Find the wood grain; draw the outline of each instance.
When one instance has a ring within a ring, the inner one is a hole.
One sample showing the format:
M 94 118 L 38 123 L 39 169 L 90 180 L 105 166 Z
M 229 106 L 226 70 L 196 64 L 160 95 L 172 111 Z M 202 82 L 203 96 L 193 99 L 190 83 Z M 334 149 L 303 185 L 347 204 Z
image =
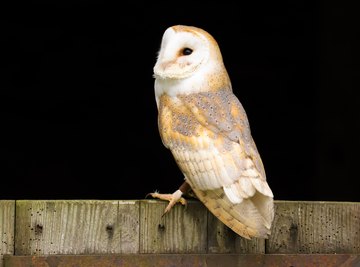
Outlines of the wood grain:
M 3 255 L 9 254 L 13 254 L 14 252 L 14 232 L 15 210 L 15 201 L 13 200 L 0 200 L 0 235 L 1 239 L 0 250 L 0 267 L 4 266 L 3 265 Z
M 150 200 L 140 202 L 140 253 L 206 253 L 207 249 L 207 209 L 198 201 L 188 201 L 187 209 L 179 204 L 175 205 L 169 213 L 162 217 L 165 208 L 168 203 L 164 201 Z
M 74 254 L 115 253 L 127 252 L 138 253 L 138 227 L 136 227 L 138 220 L 138 206 L 136 202 L 124 202 L 120 205 L 118 201 L 88 200 L 73 200 L 33 201 L 21 200 L 16 202 L 16 234 L 15 255 L 22 255 Z M 127 214 L 119 214 L 120 211 Z
M 266 244 L 266 252 L 270 254 L 279 253 L 283 253 L 287 254 L 292 253 L 296 254 L 315 253 L 360 253 L 360 203 L 319 202 L 308 202 L 276 201 L 276 213 L 273 225 L 272 234 Z
M 20 200 L 16 201 L 0 201 L 0 226 L 2 241 L 0 254 L 31 255 L 72 254 L 145 253 L 189 253 L 228 254 L 340 254 L 360 254 L 360 203 L 338 202 L 275 201 L 275 217 L 272 228 L 272 233 L 268 240 L 257 239 L 249 241 L 238 236 L 215 217 L 198 200 L 189 200 L 187 209 L 178 203 L 169 213 L 161 217 L 168 202 L 157 200 L 112 201 L 108 200 Z
M 119 232 L 119 237 L 118 244 L 119 248 L 117 251 L 121 253 L 139 253 L 140 222 L 139 213 L 140 212 L 139 205 L 139 201 L 127 201 L 121 200 L 123 201 L 119 201 L 118 212 L 117 232 Z

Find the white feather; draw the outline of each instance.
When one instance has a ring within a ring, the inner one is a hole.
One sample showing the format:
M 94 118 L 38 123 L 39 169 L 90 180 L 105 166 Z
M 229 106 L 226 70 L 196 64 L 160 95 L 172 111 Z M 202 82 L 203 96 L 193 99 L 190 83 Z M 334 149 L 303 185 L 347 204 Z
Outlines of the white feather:
M 252 168 L 250 169 L 246 169 L 246 170 L 242 172 L 242 176 L 249 177 L 259 177 L 259 173 L 254 169 Z
M 271 197 L 273 197 L 273 194 L 271 190 L 266 181 L 262 180 L 258 178 L 254 179 L 251 179 L 252 184 L 253 184 L 258 191 L 264 195 Z
M 240 178 L 238 182 L 240 187 L 241 187 L 244 192 L 246 192 L 247 196 L 250 197 L 251 197 L 255 194 L 256 190 L 252 183 L 251 182 L 249 178 Z
M 223 187 L 223 188 L 226 195 L 230 201 L 230 202 L 235 204 L 236 203 L 241 203 L 243 200 L 239 195 L 235 193 L 231 186 L 227 186 Z

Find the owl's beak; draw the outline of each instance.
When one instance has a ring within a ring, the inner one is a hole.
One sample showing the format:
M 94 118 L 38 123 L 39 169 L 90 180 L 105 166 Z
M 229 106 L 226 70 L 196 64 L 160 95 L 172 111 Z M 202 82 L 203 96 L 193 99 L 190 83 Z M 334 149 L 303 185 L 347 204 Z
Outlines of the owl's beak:
M 153 71 L 154 69 L 154 74 L 155 78 L 166 78 L 166 70 L 168 66 L 168 64 L 163 64 L 167 62 L 161 63 L 157 62 L 156 65 L 155 64 Z
M 176 62 L 175 60 L 166 60 L 168 61 L 159 62 L 158 61 L 154 67 L 154 75 L 161 78 L 168 78 L 173 76 L 171 70 L 174 65 Z
M 154 78 L 160 78 L 162 77 L 161 72 L 159 69 L 158 64 L 156 64 L 153 69 L 154 74 L 153 75 Z

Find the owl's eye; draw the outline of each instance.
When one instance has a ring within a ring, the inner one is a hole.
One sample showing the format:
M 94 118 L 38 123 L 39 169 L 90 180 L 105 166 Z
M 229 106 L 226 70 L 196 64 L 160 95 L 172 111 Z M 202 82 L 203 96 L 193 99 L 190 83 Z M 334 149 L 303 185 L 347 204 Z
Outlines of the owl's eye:
M 182 50 L 182 55 L 186 56 L 192 54 L 193 50 L 189 48 L 187 48 L 187 47 Z

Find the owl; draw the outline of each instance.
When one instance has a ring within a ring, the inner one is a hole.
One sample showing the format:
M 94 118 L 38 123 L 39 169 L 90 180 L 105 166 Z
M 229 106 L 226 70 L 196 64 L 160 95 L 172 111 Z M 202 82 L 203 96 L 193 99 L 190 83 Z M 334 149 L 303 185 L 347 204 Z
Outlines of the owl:
M 182 196 L 189 190 L 221 221 L 239 235 L 248 239 L 255 237 L 268 239 L 274 216 L 273 194 L 267 182 L 264 167 L 251 133 L 246 113 L 242 105 L 234 94 L 229 76 L 223 62 L 221 51 L 215 39 L 207 32 L 200 28 L 190 26 L 176 25 L 166 29 L 163 35 L 156 63 L 153 69 L 155 81 L 155 94 L 158 111 L 158 124 L 160 136 L 164 146 L 170 150 L 179 168 L 184 176 L 184 183 L 172 194 L 151 193 L 152 197 L 170 201 L 164 212 L 167 213 L 176 202 L 186 203 Z

